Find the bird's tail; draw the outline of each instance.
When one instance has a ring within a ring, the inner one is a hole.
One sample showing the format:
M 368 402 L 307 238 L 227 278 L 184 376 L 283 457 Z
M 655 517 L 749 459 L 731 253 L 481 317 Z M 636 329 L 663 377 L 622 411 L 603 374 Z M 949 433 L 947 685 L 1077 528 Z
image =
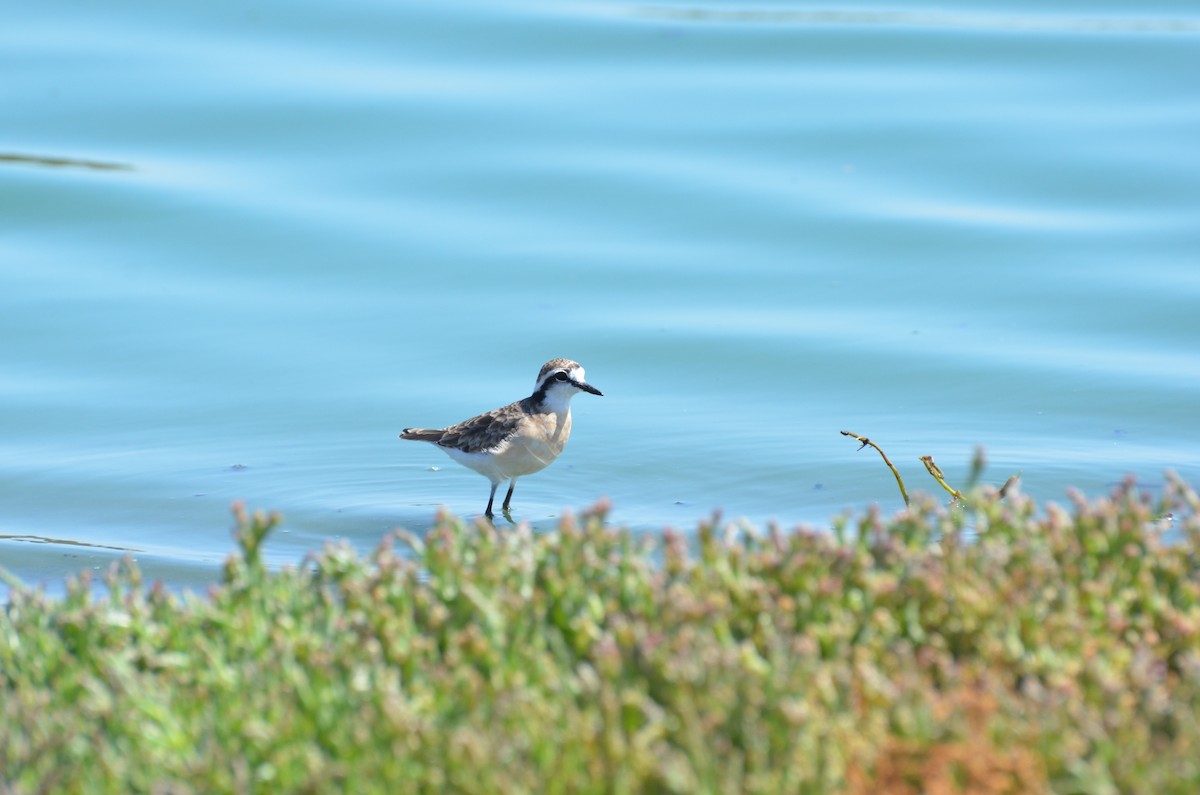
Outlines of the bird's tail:
M 401 431 L 400 438 L 406 440 L 413 440 L 437 443 L 443 438 L 444 430 L 436 429 L 406 428 Z

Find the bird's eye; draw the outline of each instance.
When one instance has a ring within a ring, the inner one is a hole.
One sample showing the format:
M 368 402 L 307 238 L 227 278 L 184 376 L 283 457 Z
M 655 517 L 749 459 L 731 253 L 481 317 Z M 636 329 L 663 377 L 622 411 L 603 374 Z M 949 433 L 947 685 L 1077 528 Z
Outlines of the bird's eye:
M 568 375 L 564 372 L 560 371 L 555 374 L 554 379 L 561 382 L 569 380 Z

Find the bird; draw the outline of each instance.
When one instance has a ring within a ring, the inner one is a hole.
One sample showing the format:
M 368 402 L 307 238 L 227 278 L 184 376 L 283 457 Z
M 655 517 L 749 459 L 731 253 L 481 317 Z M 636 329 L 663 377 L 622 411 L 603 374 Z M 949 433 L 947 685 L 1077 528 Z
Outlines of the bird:
M 545 363 L 539 371 L 533 393 L 528 397 L 442 429 L 405 428 L 399 439 L 434 443 L 457 462 L 485 476 L 492 484 L 484 515 L 490 520 L 494 519 L 493 506 L 498 486 L 507 480 L 510 484 L 502 506 L 505 515 L 511 522 L 510 505 L 517 478 L 542 470 L 558 457 L 568 440 L 572 426 L 570 399 L 582 391 L 602 397 L 603 392 L 586 382 L 584 368 L 576 362 L 565 358 L 555 358 Z

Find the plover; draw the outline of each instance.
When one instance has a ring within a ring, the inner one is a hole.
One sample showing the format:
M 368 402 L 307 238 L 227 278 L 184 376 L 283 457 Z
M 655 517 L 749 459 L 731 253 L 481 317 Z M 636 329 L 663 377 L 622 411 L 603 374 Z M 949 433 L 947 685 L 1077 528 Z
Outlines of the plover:
M 519 477 L 540 471 L 554 461 L 563 450 L 571 431 L 570 399 L 580 391 L 602 396 L 601 391 L 586 382 L 584 368 L 574 361 L 556 357 L 541 367 L 532 396 L 442 429 L 406 428 L 400 435 L 401 439 L 435 443 L 457 462 L 487 477 L 492 484 L 485 515 L 493 519 L 493 504 L 498 485 L 511 480 L 502 508 L 507 517 L 516 481 Z

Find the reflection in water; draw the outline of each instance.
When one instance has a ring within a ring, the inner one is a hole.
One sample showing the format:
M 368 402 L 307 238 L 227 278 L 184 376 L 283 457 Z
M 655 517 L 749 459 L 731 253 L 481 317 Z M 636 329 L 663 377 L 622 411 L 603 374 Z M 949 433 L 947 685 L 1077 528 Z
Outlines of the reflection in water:
M 50 157 L 9 153 L 0 153 L 0 163 L 12 163 L 61 168 L 79 168 L 97 170 L 120 171 L 133 171 L 133 166 L 127 164 L 59 157 Z
M 58 544 L 119 551 L 126 552 L 140 552 L 140 550 L 133 548 L 87 542 L 68 539 L 62 539 L 26 534 L 14 535 L 0 534 L 0 540 L 9 540 L 45 544 Z

